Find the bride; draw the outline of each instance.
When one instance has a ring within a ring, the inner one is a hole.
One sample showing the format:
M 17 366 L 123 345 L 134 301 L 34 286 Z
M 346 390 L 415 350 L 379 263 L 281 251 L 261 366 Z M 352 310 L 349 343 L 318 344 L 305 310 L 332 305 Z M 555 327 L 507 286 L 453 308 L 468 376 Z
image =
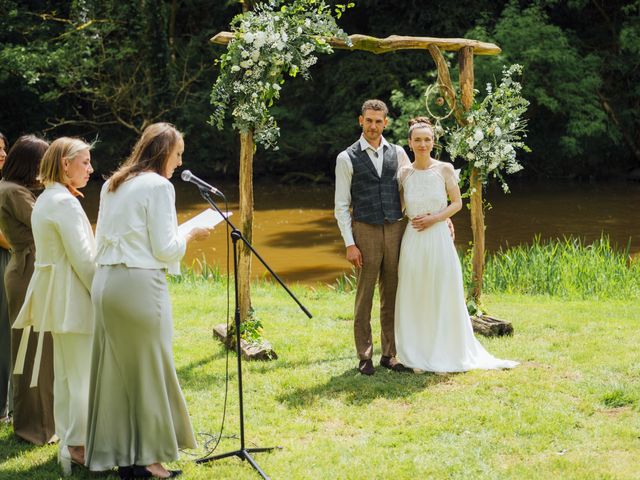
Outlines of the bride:
M 420 116 L 410 122 L 409 145 L 415 155 L 414 163 L 399 170 L 398 177 L 409 222 L 403 237 L 399 262 L 399 276 L 395 312 L 395 335 L 398 359 L 406 366 L 416 371 L 447 372 L 459 372 L 474 369 L 514 368 L 519 362 L 497 359 L 487 352 L 474 336 L 465 301 L 460 263 L 446 221 L 463 207 L 457 176 L 451 164 L 431 158 L 434 141 L 434 131 L 428 119 Z

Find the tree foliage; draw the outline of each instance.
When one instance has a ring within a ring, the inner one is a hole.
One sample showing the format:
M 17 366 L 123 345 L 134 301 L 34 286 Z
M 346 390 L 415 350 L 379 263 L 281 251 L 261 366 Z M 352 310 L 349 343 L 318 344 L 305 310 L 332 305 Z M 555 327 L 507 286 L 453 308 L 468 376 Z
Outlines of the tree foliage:
M 91 0 L 75 0 L 71 2 L 41 2 L 39 8 L 20 2 L 2 1 L 7 15 L 0 26 L 1 38 L 0 59 L 4 67 L 0 81 L 4 85 L 17 86 L 21 94 L 28 91 L 31 102 L 44 106 L 23 122 L 24 111 L 2 120 L 3 127 L 15 135 L 25 131 L 46 132 L 50 135 L 71 134 L 100 137 L 99 150 L 117 157 L 124 155 L 135 137 L 149 124 L 160 120 L 173 122 L 188 133 L 210 142 L 214 135 L 197 135 L 201 131 L 205 131 L 207 90 L 214 75 L 213 49 L 208 43 L 213 15 L 194 16 L 209 2 L 199 1 L 184 2 L 157 0 L 130 2 Z M 224 17 L 220 16 L 221 23 L 212 29 L 224 28 Z M 119 157 L 103 166 L 110 169 Z
M 149 0 L 130 2 L 111 0 L 0 0 L 0 99 L 0 129 L 12 138 L 24 132 L 45 132 L 50 137 L 67 134 L 101 138 L 95 157 L 100 160 L 99 170 L 108 170 L 127 153 L 138 132 L 148 123 L 159 119 L 171 121 L 187 133 L 186 157 L 195 171 L 232 174 L 237 170 L 237 141 L 230 124 L 221 132 L 206 124 L 211 112 L 209 93 L 219 71 L 214 62 L 225 50 L 208 42 L 219 31 L 228 30 L 232 18 L 243 10 L 237 0 Z M 359 0 L 337 23 L 346 31 L 384 37 L 392 34 L 449 37 L 471 37 L 496 42 L 504 51 L 498 58 L 475 56 L 476 86 L 484 94 L 484 84 L 497 80 L 504 65 L 523 64 L 523 95 L 530 100 L 528 142 L 534 153 L 523 157 L 526 176 L 597 177 L 622 174 L 640 164 L 640 0 L 445 0 L 435 8 L 422 1 Z M 408 100 L 411 80 L 432 84 L 435 67 L 428 53 L 416 51 L 377 55 L 361 52 L 337 52 L 314 65 L 312 82 L 289 82 L 282 86 L 281 99 L 271 110 L 282 131 L 277 152 L 257 152 L 255 174 L 279 176 L 295 171 L 331 176 L 336 154 L 358 135 L 357 113 L 364 99 L 374 97 L 389 101 L 392 90 L 404 90 Z M 401 138 L 391 129 L 388 136 L 395 141 Z M 392 117 L 398 117 L 398 108 L 392 108 Z
M 337 37 L 349 42 L 348 37 L 337 25 L 330 6 L 322 0 L 293 0 L 289 4 L 279 0 L 272 0 L 235 17 L 231 24 L 233 37 L 220 61 L 220 72 L 212 90 L 211 99 L 214 109 L 212 121 L 219 129 L 223 129 L 227 111 L 231 114 L 233 126 L 242 132 L 254 131 L 256 141 L 266 148 L 276 149 L 280 130 L 269 109 L 279 97 L 286 78 L 300 76 L 310 79 L 309 69 L 318 61 L 317 53 L 332 53 L 333 49 L 327 41 L 326 37 Z M 339 15 L 347 8 L 343 5 L 336 7 Z

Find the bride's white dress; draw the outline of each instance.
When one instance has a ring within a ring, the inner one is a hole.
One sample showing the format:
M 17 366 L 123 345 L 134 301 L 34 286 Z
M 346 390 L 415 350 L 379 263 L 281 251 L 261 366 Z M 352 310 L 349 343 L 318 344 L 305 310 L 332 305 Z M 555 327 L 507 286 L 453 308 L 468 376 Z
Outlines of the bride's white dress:
M 435 372 L 459 372 L 474 369 L 514 368 L 519 362 L 497 359 L 487 352 L 474 336 L 465 301 L 461 267 L 447 224 L 442 221 L 423 231 L 418 231 L 408 224 L 402 242 L 399 264 L 399 279 L 395 311 L 395 338 L 398 358 L 406 367 Z M 402 186 L 406 212 L 409 219 L 427 213 L 436 213 L 447 207 L 447 197 L 444 179 L 438 170 L 432 168 L 425 170 L 403 167 L 399 173 L 399 180 Z

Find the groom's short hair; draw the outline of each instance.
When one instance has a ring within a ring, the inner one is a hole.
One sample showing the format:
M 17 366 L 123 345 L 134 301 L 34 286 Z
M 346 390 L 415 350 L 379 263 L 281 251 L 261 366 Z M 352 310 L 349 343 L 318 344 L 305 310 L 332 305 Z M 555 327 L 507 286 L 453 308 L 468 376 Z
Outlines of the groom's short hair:
M 388 108 L 386 104 L 382 101 L 377 99 L 369 99 L 364 102 L 361 109 L 361 113 L 363 116 L 366 110 L 383 111 L 385 118 L 388 114 Z

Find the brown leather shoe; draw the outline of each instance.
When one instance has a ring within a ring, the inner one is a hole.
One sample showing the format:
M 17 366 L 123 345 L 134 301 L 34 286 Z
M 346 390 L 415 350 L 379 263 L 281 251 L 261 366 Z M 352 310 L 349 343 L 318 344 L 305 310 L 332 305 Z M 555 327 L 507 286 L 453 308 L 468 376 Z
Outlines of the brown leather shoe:
M 382 356 L 380 360 L 380 365 L 385 368 L 389 369 L 396 372 L 402 372 L 407 371 L 406 367 L 402 364 L 394 357 Z
M 366 359 L 368 360 L 362 360 L 359 362 L 358 369 L 361 374 L 370 376 L 374 374 L 375 370 L 371 359 Z

